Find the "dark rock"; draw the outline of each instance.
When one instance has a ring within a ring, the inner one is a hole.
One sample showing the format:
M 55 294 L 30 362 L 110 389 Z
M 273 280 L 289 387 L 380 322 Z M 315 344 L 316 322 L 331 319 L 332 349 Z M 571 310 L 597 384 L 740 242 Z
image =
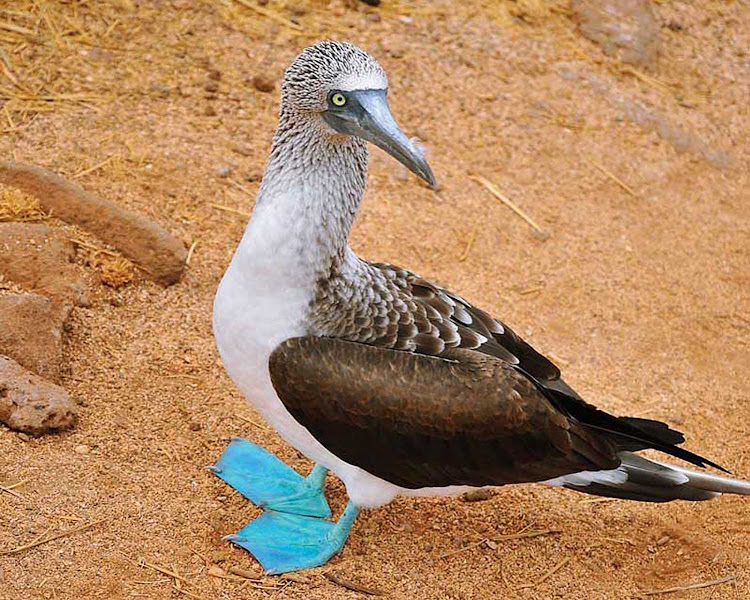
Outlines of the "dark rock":
M 493 497 L 497 493 L 494 489 L 490 488 L 479 488 L 481 489 L 472 490 L 463 494 L 460 498 L 463 502 L 476 502 L 485 501 Z

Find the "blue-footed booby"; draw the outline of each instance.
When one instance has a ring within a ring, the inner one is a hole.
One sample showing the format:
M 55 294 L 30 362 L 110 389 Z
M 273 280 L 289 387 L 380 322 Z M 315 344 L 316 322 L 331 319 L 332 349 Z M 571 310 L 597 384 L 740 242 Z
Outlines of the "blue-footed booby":
M 250 222 L 217 291 L 214 308 L 214 332 L 225 368 L 237 386 L 284 440 L 317 464 L 306 479 L 266 451 L 248 441 L 235 438 L 212 470 L 265 511 L 230 539 L 250 551 L 270 574 L 320 566 L 341 549 L 360 510 L 384 505 L 398 495 L 451 495 L 475 487 L 540 482 L 591 494 L 642 501 L 707 500 L 724 492 L 750 495 L 750 482 L 650 460 L 635 453 L 651 448 L 701 467 L 718 465 L 679 446 L 685 437 L 658 420 L 613 416 L 586 402 L 562 380 L 558 368 L 499 320 L 451 292 L 401 267 L 364 261 L 351 250 L 347 239 L 365 190 L 369 142 L 377 145 L 433 187 L 437 182 L 421 151 L 401 131 L 387 106 L 387 75 L 373 57 L 349 43 L 325 41 L 304 49 L 283 75 L 279 123 Z M 329 469 L 344 482 L 350 501 L 338 521 L 332 521 L 322 487 Z

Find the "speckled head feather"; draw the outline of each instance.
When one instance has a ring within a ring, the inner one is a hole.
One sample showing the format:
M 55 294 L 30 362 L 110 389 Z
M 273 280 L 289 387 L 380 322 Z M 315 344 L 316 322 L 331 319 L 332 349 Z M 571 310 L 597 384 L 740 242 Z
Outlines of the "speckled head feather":
M 304 49 L 285 72 L 281 90 L 282 94 L 282 101 L 287 107 L 305 111 L 322 111 L 326 109 L 327 94 L 332 90 L 349 91 L 363 89 L 384 89 L 388 87 L 387 77 L 383 69 L 373 57 L 357 47 L 347 42 L 323 41 Z

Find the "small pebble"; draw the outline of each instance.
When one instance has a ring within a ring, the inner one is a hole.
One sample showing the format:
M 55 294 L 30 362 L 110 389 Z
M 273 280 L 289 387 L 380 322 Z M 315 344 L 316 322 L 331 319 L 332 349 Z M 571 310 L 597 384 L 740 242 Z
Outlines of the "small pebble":
M 375 22 L 380 22 L 381 18 L 379 14 L 374 12 L 370 12 L 372 13 L 368 13 L 366 17 L 368 21 Z
M 219 84 L 214 81 L 209 81 L 209 82 L 205 84 L 204 88 L 207 92 L 214 93 L 218 91 L 218 85 Z
M 119 307 L 123 305 L 123 301 L 121 296 L 113 296 L 109 301 L 111 305 L 115 307 Z
M 19 439 L 20 439 L 25 442 L 31 441 L 30 440 L 30 436 L 25 433 L 21 432 L 20 431 L 17 435 Z
M 229 165 L 221 165 L 216 168 L 216 175 L 221 178 L 225 178 L 228 177 L 232 170 L 232 167 Z
M 207 116 L 216 116 L 217 114 L 215 109 L 211 104 L 207 105 L 204 111 L 204 115 Z
M 265 93 L 271 93 L 274 89 L 274 82 L 269 78 L 264 75 L 258 75 L 254 76 L 252 80 L 253 86 L 259 91 Z
M 208 78 L 215 81 L 219 81 L 221 78 L 221 72 L 217 69 L 211 69 L 208 73 Z
M 87 455 L 89 452 L 89 448 L 87 445 L 83 444 L 78 444 L 80 445 L 75 446 L 74 451 L 76 454 L 83 455 Z
M 170 90 L 167 86 L 160 84 L 152 84 L 149 88 L 150 91 L 155 93 L 158 97 L 162 98 L 166 98 L 170 95 Z
M 235 152 L 244 156 L 250 156 L 252 153 L 252 146 L 249 144 L 235 144 L 231 149 Z
M 198 423 L 192 423 L 189 425 L 189 429 L 194 432 L 202 430 L 201 429 L 201 425 Z
M 683 31 L 684 27 L 682 24 L 674 20 L 670 20 L 667 24 L 667 28 L 671 30 L 671 31 L 678 32 Z
M 209 576 L 221 578 L 226 577 L 227 574 L 226 571 L 217 565 L 213 564 L 215 565 L 210 566 L 207 572 Z
M 485 501 L 493 497 L 497 492 L 491 488 L 481 488 L 479 489 L 470 491 L 463 494 L 460 498 L 463 502 L 476 502 Z
M 260 577 L 261 573 L 258 571 L 243 568 L 241 567 L 233 566 L 229 568 L 229 572 L 232 574 L 249 579 L 254 579 Z
M 668 536 L 662 536 L 656 543 L 657 546 L 663 546 L 667 544 L 670 540 L 671 538 Z
M 257 0 L 257 4 L 261 6 L 265 6 L 268 4 L 268 0 Z
M 379 6 L 381 2 L 381 0 L 360 0 L 364 3 L 370 6 Z

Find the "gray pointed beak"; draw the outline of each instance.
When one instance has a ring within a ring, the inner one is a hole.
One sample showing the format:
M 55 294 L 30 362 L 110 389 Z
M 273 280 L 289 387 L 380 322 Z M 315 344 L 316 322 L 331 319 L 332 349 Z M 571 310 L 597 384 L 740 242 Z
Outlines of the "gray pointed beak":
M 343 107 L 330 109 L 323 113 L 323 118 L 336 131 L 364 139 L 374 144 L 392 156 L 434 188 L 438 184 L 425 158 L 423 151 L 412 143 L 401 130 L 392 115 L 388 105 L 385 90 L 358 90 L 346 92 L 347 104 Z

